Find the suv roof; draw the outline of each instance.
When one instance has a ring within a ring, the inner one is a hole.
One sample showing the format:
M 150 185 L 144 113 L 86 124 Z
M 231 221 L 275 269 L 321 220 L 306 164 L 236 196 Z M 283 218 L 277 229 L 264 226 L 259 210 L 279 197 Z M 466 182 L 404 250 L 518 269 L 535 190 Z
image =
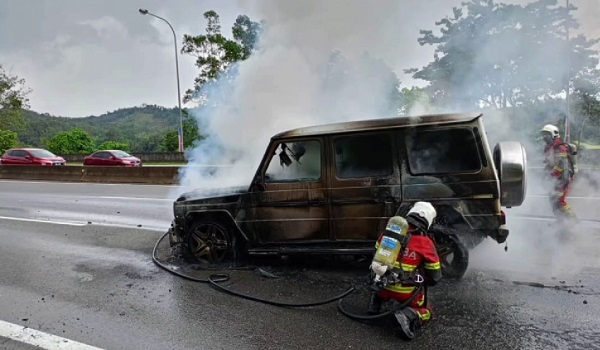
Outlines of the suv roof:
M 271 138 L 278 139 L 287 137 L 310 136 L 349 132 L 354 132 L 376 130 L 394 127 L 403 127 L 421 125 L 434 125 L 465 122 L 471 121 L 482 116 L 482 114 L 433 114 L 420 116 L 403 117 L 387 118 L 336 123 L 298 128 L 276 134 Z

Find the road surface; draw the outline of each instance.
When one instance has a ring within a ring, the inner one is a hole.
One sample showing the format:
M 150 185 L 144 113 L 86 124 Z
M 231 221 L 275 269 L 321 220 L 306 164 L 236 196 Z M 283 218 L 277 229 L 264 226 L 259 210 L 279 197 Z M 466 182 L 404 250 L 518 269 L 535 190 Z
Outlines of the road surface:
M 511 232 L 506 253 L 503 246 L 487 241 L 472 252 L 470 270 L 461 282 L 445 281 L 430 291 L 436 319 L 416 341 L 407 344 L 395 337 L 391 322 L 360 323 L 344 317 L 333 304 L 304 309 L 279 308 L 233 297 L 203 284 L 182 279 L 159 269 L 151 260 L 152 248 L 172 219 L 171 202 L 181 189 L 164 186 L 67 184 L 0 181 L 0 277 L 0 348 L 20 350 L 35 348 L 31 340 L 44 341 L 42 349 L 64 349 L 55 342 L 107 349 L 396 349 L 401 346 L 407 349 L 600 349 L 600 260 L 600 224 L 596 223 L 595 209 L 600 203 L 591 192 L 585 198 L 573 200 L 573 204 L 586 221 L 565 236 L 558 232 L 543 207 L 548 204 L 542 194 L 531 195 L 522 208 L 507 209 Z M 325 261 L 284 265 L 271 261 L 258 261 L 261 271 L 253 265 L 242 271 L 231 271 L 230 288 L 262 297 L 292 302 L 320 300 L 340 293 L 365 274 L 364 263 Z M 357 292 L 347 299 L 348 309 L 362 313 L 367 305 L 367 294 Z M 181 265 L 176 260 L 178 266 L 199 277 L 206 276 L 206 272 Z M 532 218 L 526 216 L 531 207 L 540 211 Z M 265 270 L 278 278 L 266 277 Z

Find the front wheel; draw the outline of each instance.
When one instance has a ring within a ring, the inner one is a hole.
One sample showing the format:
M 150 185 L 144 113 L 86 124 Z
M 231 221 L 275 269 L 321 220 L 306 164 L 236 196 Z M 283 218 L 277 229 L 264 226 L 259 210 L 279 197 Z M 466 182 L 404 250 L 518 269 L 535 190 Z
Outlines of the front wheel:
M 196 221 L 191 226 L 187 233 L 186 242 L 187 247 L 182 248 L 186 252 L 187 257 L 200 262 L 207 262 L 211 264 L 226 262 L 234 258 L 234 254 L 235 238 L 225 227 L 219 223 L 210 221 Z
M 431 230 L 440 260 L 443 276 L 447 278 L 458 279 L 463 277 L 467 270 L 469 262 L 469 250 L 461 240 L 453 229 L 438 225 L 434 225 Z

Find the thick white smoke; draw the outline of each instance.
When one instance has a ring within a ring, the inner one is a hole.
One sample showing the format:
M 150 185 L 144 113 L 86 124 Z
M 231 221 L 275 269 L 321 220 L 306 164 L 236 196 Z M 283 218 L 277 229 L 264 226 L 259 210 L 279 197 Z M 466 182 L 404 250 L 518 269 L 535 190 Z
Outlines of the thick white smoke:
M 396 83 L 390 69 L 385 67 L 400 59 L 403 48 L 394 46 L 394 37 L 402 32 L 402 3 L 394 0 L 381 1 L 375 6 L 362 2 L 349 2 L 341 0 L 325 1 L 312 0 L 299 2 L 261 1 L 248 8 L 248 13 L 254 13 L 267 23 L 255 53 L 239 65 L 239 72 L 226 101 L 210 112 L 201 112 L 201 127 L 212 137 L 190 153 L 192 164 L 225 164 L 231 166 L 213 176 L 208 176 L 192 166 L 183 174 L 182 185 L 198 188 L 247 185 L 272 135 L 291 128 L 349 120 L 389 117 L 390 94 Z M 211 140 L 223 146 L 222 152 L 215 152 Z
M 405 48 L 397 44 L 404 31 L 410 30 L 415 37 L 415 29 L 435 29 L 434 21 L 421 22 L 417 1 L 384 0 L 373 4 L 362 1 L 328 0 L 329 1 L 260 1 L 244 5 L 255 21 L 264 19 L 267 24 L 256 52 L 239 66 L 239 74 L 227 95 L 227 100 L 216 108 L 201 110 L 197 116 L 203 131 L 211 136 L 189 154 L 191 166 L 182 174 L 182 185 L 194 188 L 213 188 L 249 184 L 271 136 L 286 129 L 332 122 L 385 117 L 390 103 L 389 92 L 394 82 L 385 66 L 408 68 L 415 66 L 398 64 L 408 55 Z M 572 253 L 566 257 L 557 253 L 567 251 L 548 221 L 516 220 L 509 216 L 543 210 L 550 214 L 547 199 L 532 196 L 544 195 L 540 172 L 530 172 L 529 197 L 522 207 L 508 210 L 510 234 L 508 254 L 494 242 L 486 242 L 473 253 L 473 266 L 529 270 L 541 263 L 554 267 L 560 266 L 562 262 L 573 258 Z M 485 124 L 492 147 L 499 140 L 516 140 L 524 143 L 533 160 L 540 149 L 527 131 L 537 126 L 529 124 L 544 121 L 544 115 L 533 121 L 525 116 L 516 117 L 509 114 L 486 113 Z M 497 42 L 490 46 L 480 48 L 480 55 L 476 57 L 471 79 L 475 81 L 489 72 L 476 71 L 498 59 L 513 42 Z M 451 111 L 432 107 L 425 103 L 415 106 L 410 115 Z M 549 47 L 525 59 L 534 64 L 546 62 L 542 58 L 555 49 Z M 566 56 L 553 55 L 553 61 L 547 61 L 549 69 L 566 66 Z M 196 165 L 225 165 L 220 170 L 209 175 Z M 329 69 L 333 52 L 339 52 L 341 58 L 333 71 Z M 472 92 L 467 80 L 464 86 L 456 86 L 457 91 Z M 451 15 L 450 2 L 431 2 L 448 6 L 447 15 Z M 425 65 L 432 60 L 430 56 L 417 67 Z M 528 1 L 507 1 L 511 3 L 528 3 Z M 461 5 L 459 0 L 451 5 Z

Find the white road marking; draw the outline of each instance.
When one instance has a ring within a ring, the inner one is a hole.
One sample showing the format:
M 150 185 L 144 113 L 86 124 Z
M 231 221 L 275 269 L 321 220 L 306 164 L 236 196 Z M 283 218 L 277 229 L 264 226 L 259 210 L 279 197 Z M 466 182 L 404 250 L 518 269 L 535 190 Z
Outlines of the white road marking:
M 169 225 L 167 222 L 164 227 L 148 226 L 139 226 L 134 224 L 128 225 L 125 224 L 99 223 L 92 222 L 92 224 L 82 222 L 64 221 L 45 220 L 39 219 L 22 218 L 18 217 L 12 217 L 0 216 L 0 220 L 7 220 L 27 222 L 45 223 L 62 225 L 75 226 L 79 227 L 84 226 L 88 226 L 112 227 L 130 229 L 141 229 L 145 231 L 165 232 L 168 229 Z
M 101 196 L 97 198 L 106 199 L 129 200 L 141 200 L 148 201 L 146 200 L 153 201 L 163 201 L 172 202 L 176 200 L 174 199 L 158 198 L 138 197 L 130 197 L 110 196 Z
M 47 350 L 103 350 L 100 348 L 85 344 L 36 330 L 0 320 L 0 336 L 23 343 L 38 347 Z
M 590 196 L 567 196 L 567 200 L 570 199 L 585 199 L 596 200 L 600 199 L 600 197 Z M 526 198 L 530 197 L 539 198 L 548 198 L 548 195 L 526 195 L 525 199 Z
M 31 222 L 46 223 L 62 225 L 77 226 L 85 226 L 89 224 L 81 222 L 57 221 L 50 220 L 34 219 L 26 218 L 12 217 L 0 216 L 0 220 L 5 220 L 20 221 Z
M 82 185 L 105 186 L 130 186 L 141 187 L 145 186 L 152 187 L 168 187 L 172 188 L 183 187 L 178 185 L 171 185 L 149 184 L 145 184 L 123 183 L 103 183 L 81 182 L 75 182 L 41 181 L 43 180 L 37 181 L 30 181 L 12 180 L 4 179 L 0 181 L 0 183 L 17 183 L 42 184 L 65 185 Z

